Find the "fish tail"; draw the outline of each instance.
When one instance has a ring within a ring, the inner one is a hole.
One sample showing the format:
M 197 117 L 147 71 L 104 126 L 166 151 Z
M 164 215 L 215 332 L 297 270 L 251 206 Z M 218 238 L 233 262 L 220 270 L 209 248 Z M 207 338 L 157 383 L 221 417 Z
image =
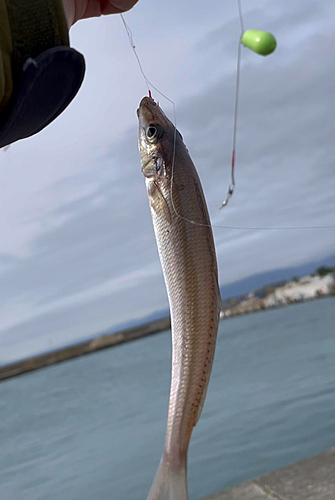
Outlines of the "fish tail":
M 187 475 L 186 458 L 177 469 L 174 465 L 173 469 L 164 456 L 163 456 L 148 496 L 146 500 L 188 500 L 187 481 Z

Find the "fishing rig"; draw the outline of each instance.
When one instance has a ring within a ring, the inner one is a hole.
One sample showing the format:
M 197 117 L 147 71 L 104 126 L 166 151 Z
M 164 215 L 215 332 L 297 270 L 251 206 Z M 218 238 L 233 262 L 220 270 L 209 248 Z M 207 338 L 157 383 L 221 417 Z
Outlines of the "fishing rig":
M 259 30 L 251 29 L 245 31 L 241 5 L 241 1 L 237 0 L 240 26 L 240 35 L 238 43 L 237 64 L 236 73 L 235 96 L 235 100 L 233 124 L 233 139 L 231 163 L 231 182 L 228 189 L 227 195 L 220 207 L 221 208 L 227 205 L 235 189 L 235 165 L 236 143 L 237 123 L 239 99 L 241 63 L 241 49 L 242 45 L 248 48 L 258 54 L 265 56 L 271 54 L 275 49 L 277 45 L 276 39 L 271 33 Z M 150 87 L 154 89 L 163 97 L 173 105 L 174 123 L 176 129 L 176 114 L 174 102 L 155 87 L 148 79 L 141 64 L 133 39 L 132 33 L 122 14 L 120 14 L 123 23 L 131 46 L 138 63 L 141 72 L 147 86 L 149 98 L 151 94 Z
M 238 41 L 235 92 L 235 99 L 233 123 L 233 134 L 231 164 L 231 182 L 228 188 L 227 196 L 221 204 L 220 208 L 226 207 L 234 192 L 236 183 L 235 178 L 236 137 L 237 131 L 239 101 L 242 46 L 247 47 L 258 55 L 265 56 L 272 54 L 275 50 L 277 45 L 276 39 L 273 34 L 265 31 L 253 29 L 249 29 L 245 31 L 241 4 L 241 0 L 237 0 L 238 12 L 240 28 L 240 36 Z M 150 82 L 144 71 L 134 43 L 133 36 L 130 28 L 126 22 L 123 14 L 120 14 L 125 29 L 132 49 L 136 58 L 139 68 L 147 87 L 149 98 L 153 97 L 150 89 L 154 89 L 157 93 L 170 102 L 173 108 L 173 120 L 175 128 L 175 137 L 176 139 L 177 122 L 175 104 L 173 100 L 168 97 Z M 334 229 L 334 225 L 320 226 L 265 227 L 223 226 L 213 225 L 211 226 L 223 229 L 260 230 L 290 230 L 323 229 Z M 175 153 L 175 141 L 174 139 L 172 167 L 172 179 L 173 177 L 173 172 Z M 187 219 L 189 223 L 197 225 L 203 225 L 193 220 Z M 177 216 L 183 218 L 179 213 L 175 210 Z
M 241 47 L 243 45 L 258 54 L 265 56 L 271 54 L 275 49 L 277 45 L 276 39 L 271 33 L 259 30 L 250 29 L 246 31 L 244 29 L 244 25 L 241 4 L 240 0 L 237 1 L 240 25 L 240 38 L 238 42 L 237 65 L 236 73 L 235 96 L 235 101 L 233 125 L 233 138 L 231 164 L 231 183 L 229 186 L 226 198 L 219 207 L 222 208 L 228 204 L 229 200 L 233 194 L 235 187 L 235 162 L 236 140 L 239 98 L 240 81 L 241 61 Z

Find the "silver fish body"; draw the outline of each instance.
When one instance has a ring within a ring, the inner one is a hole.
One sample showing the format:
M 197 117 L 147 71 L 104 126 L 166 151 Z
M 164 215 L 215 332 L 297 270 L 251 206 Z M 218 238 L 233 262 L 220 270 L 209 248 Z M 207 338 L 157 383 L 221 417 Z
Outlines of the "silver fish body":
M 187 500 L 187 454 L 193 429 L 199 419 L 204 402 L 213 362 L 221 302 L 219 288 L 216 256 L 209 216 L 200 180 L 181 136 L 153 99 L 146 97 L 141 102 L 138 112 L 139 120 L 139 143 L 142 171 L 145 177 L 153 224 L 170 306 L 172 330 L 172 371 L 167 429 L 164 454 L 147 500 Z

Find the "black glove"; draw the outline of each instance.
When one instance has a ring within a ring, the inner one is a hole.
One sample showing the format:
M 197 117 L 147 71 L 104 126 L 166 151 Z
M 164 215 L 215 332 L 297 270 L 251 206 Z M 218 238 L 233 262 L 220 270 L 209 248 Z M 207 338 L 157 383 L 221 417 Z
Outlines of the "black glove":
M 13 94 L 0 115 L 0 148 L 12 143 L 20 139 L 28 137 L 40 131 L 56 118 L 68 105 L 75 96 L 81 85 L 85 71 L 85 62 L 83 56 L 69 46 L 68 28 L 61 0 L 5 0 L 6 10 L 8 17 L 7 28 L 10 33 L 12 45 L 11 67 L 13 83 Z
M 24 64 L 23 68 L 21 84 L 15 92 L 5 110 L 0 116 L 0 148 L 12 143 L 20 139 L 28 137 L 40 131 L 56 118 L 70 103 L 80 88 L 85 72 L 85 59 L 77 50 L 64 46 L 48 49 L 34 59 L 28 58 Z

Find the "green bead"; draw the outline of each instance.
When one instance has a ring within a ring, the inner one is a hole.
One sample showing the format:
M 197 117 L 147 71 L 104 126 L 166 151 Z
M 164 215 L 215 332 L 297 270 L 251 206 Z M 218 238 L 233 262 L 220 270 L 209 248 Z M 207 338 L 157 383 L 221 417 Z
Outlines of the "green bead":
M 275 37 L 270 33 L 263 31 L 251 29 L 244 32 L 241 39 L 242 44 L 258 54 L 265 56 L 271 54 L 275 50 L 277 43 Z

